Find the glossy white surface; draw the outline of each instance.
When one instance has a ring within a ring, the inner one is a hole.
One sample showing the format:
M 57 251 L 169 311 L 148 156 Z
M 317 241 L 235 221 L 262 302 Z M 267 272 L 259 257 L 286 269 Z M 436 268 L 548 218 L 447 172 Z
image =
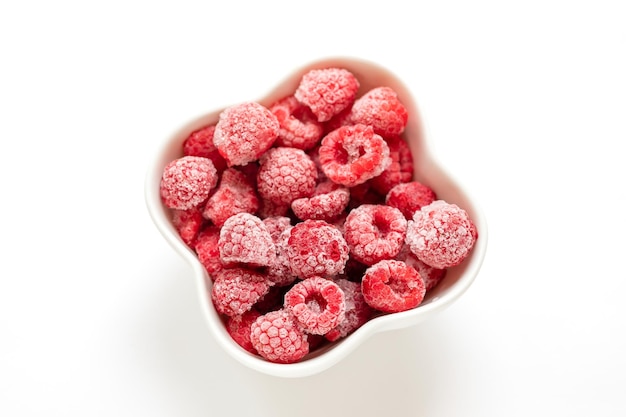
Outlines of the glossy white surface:
M 626 231 L 623 144 L 626 137 L 626 70 L 624 13 L 618 1 L 570 2 L 551 0 L 517 3 L 478 0 L 471 2 L 416 2 L 413 13 L 402 12 L 403 2 L 385 1 L 385 8 L 319 0 L 325 11 L 308 8 L 306 22 L 298 9 L 261 16 L 269 3 L 188 2 L 164 3 L 113 0 L 99 6 L 64 0 L 57 2 L 6 2 L 0 8 L 0 214 L 0 416 L 290 416 L 347 416 L 409 415 L 434 417 L 569 416 L 626 416 L 625 277 L 622 263 Z M 375 334 L 347 357 L 324 372 L 306 378 L 278 378 L 249 369 L 227 354 L 208 332 L 192 270 L 158 233 L 144 206 L 144 177 L 156 146 L 183 122 L 213 109 L 251 97 L 261 97 L 292 68 L 322 57 L 349 55 L 383 63 L 411 88 L 426 123 L 432 152 L 476 197 L 489 223 L 489 248 L 477 280 L 454 304 L 419 325 Z

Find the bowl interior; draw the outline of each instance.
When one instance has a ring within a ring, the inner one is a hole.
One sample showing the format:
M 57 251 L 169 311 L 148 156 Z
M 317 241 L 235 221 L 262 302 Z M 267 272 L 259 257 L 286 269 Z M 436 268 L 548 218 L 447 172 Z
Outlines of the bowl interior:
M 321 372 L 341 360 L 374 333 L 411 326 L 422 321 L 434 313 L 448 306 L 464 293 L 474 280 L 480 268 L 486 251 L 487 239 L 487 227 L 486 222 L 478 206 L 459 182 L 451 177 L 430 153 L 418 107 L 408 88 L 388 70 L 374 63 L 351 58 L 333 58 L 310 63 L 293 72 L 265 96 L 257 101 L 266 106 L 294 92 L 302 75 L 310 69 L 335 66 L 345 68 L 354 73 L 360 83 L 359 96 L 377 86 L 388 86 L 394 89 L 409 112 L 409 120 L 403 136 L 409 144 L 414 157 L 415 179 L 433 188 L 439 199 L 456 204 L 466 210 L 475 224 L 479 237 L 469 256 L 459 265 L 448 270 L 444 279 L 428 293 L 422 304 L 413 310 L 376 317 L 344 339 L 312 352 L 303 361 L 292 364 L 276 364 L 268 362 L 244 350 L 231 339 L 210 299 L 211 281 L 195 254 L 180 238 L 172 223 L 169 210 L 161 203 L 159 189 L 161 174 L 166 164 L 182 155 L 182 143 L 191 132 L 207 124 L 216 123 L 223 108 L 200 116 L 186 123 L 165 139 L 162 145 L 157 151 L 147 174 L 145 189 L 146 204 L 153 221 L 165 239 L 192 267 L 197 282 L 201 305 L 210 330 L 220 345 L 232 356 L 244 365 L 270 375 L 286 377 L 301 377 Z

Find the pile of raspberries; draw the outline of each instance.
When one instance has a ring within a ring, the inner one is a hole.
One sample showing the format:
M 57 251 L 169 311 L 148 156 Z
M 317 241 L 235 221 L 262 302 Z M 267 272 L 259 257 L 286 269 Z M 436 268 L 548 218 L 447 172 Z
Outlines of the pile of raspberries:
M 429 291 L 443 279 L 447 269 L 459 264 L 468 256 L 478 236 L 473 222 L 462 208 L 438 199 L 433 188 L 414 180 L 414 158 L 403 134 L 410 114 L 393 89 L 382 85 L 363 92 L 355 75 L 342 67 L 311 69 L 302 76 L 296 90 L 267 107 L 253 101 L 234 105 L 222 111 L 217 122 L 191 132 L 183 143 L 181 157 L 170 162 L 163 170 L 160 186 L 161 201 L 170 210 L 172 222 L 184 242 L 196 253 L 212 282 L 211 299 L 232 339 L 248 352 L 275 363 L 295 363 L 322 346 L 348 336 L 373 317 L 417 308 Z

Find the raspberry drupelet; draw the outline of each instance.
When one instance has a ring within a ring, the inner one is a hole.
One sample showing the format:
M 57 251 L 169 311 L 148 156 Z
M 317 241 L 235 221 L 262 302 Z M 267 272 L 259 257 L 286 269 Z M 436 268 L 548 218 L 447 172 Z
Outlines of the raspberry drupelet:
M 373 309 L 366 303 L 361 290 L 361 284 L 358 282 L 354 282 L 344 278 L 338 278 L 334 281 L 344 293 L 346 308 L 344 319 L 339 322 L 338 325 L 329 331 L 324 335 L 327 340 L 332 342 L 344 337 L 352 333 L 368 321 L 373 313 Z
M 212 288 L 212 301 L 218 311 L 227 316 L 235 316 L 240 315 L 251 309 L 262 297 L 268 293 L 271 285 L 264 275 L 258 272 L 238 267 L 233 268 L 226 268 L 217 272 Z
M 219 152 L 226 161 L 228 166 L 245 165 L 257 159 L 270 148 L 278 136 L 280 126 L 276 117 L 269 109 L 256 102 L 246 102 L 229 107 L 221 112 L 214 133 L 213 141 Z
M 257 186 L 258 192 L 262 199 L 267 200 L 279 206 L 285 205 L 289 206 L 294 199 L 311 196 L 315 190 L 317 178 L 317 170 L 313 161 L 303 150 L 289 147 L 276 147 L 267 151 L 260 160 L 260 166 L 257 176 Z
M 349 256 L 349 248 L 342 234 L 337 228 L 322 220 L 307 220 L 295 225 L 290 231 L 286 253 L 293 274 L 303 279 L 315 276 L 332 276 L 343 272 Z
M 298 148 L 306 151 L 316 146 L 321 138 L 324 131 L 324 127 L 313 114 L 309 108 L 301 103 L 293 96 L 288 96 L 278 101 L 270 106 L 270 110 L 276 117 L 280 126 L 276 146 L 282 146 Z
M 344 294 L 340 287 L 332 280 L 320 277 L 313 277 L 298 282 L 285 294 L 284 301 L 284 308 L 291 312 L 300 326 L 305 332 L 322 336 L 337 326 L 345 318 L 346 303 Z
M 291 209 L 298 218 L 302 220 L 312 219 L 317 220 L 323 220 L 331 222 L 342 214 L 348 205 L 350 198 L 350 192 L 348 188 L 334 183 L 331 181 L 326 181 L 318 184 L 312 196 L 296 199 L 291 204 Z
M 235 214 L 244 212 L 254 214 L 259 208 L 259 201 L 253 184 L 244 173 L 234 168 L 227 168 L 223 172 L 218 186 L 214 193 L 210 196 L 203 210 L 203 216 L 211 221 L 215 226 L 222 226 L 227 219 Z
M 256 216 L 249 213 L 239 213 L 229 217 L 221 228 L 218 244 L 220 254 L 220 258 L 223 263 L 240 263 L 248 265 L 251 267 L 259 267 L 270 266 L 275 262 L 276 256 L 276 250 L 270 234 L 262 220 Z
M 412 267 L 401 261 L 393 260 L 383 260 L 378 263 L 368 268 L 364 275 L 361 283 L 363 296 L 368 305 L 377 310 L 387 313 L 399 312 L 411 309 L 416 307 L 422 302 L 425 295 L 425 286 L 423 280 L 417 271 Z
M 349 119 L 352 124 L 362 123 L 373 127 L 374 131 L 385 138 L 389 138 L 395 136 L 400 135 L 404 130 L 408 121 L 408 111 L 398 98 L 397 94 L 392 88 L 383 86 L 374 88 L 366 93 L 355 101 L 351 109 Z
M 435 192 L 428 186 L 417 181 L 409 181 L 411 182 L 401 183 L 396 185 L 388 192 L 385 198 L 385 203 L 390 206 L 397 208 L 401 211 L 407 220 L 411 220 L 415 212 L 421 209 L 421 207 L 431 204 L 437 198 Z
M 188 156 L 199 156 L 211 159 L 218 173 L 222 172 L 226 167 L 226 162 L 215 146 L 213 140 L 215 128 L 214 124 L 205 126 L 194 131 L 187 137 L 183 143 L 183 155 Z
M 260 316 L 252 323 L 250 337 L 251 343 L 256 350 L 258 354 L 267 360 L 274 363 L 294 363 L 300 361 L 305 355 L 309 353 L 309 344 L 307 340 L 307 336 L 299 327 L 295 322 L 293 316 L 283 308 L 279 310 L 272 311 Z
M 361 124 L 347 126 L 343 126 L 331 132 L 322 139 L 319 149 L 319 159 L 320 165 L 327 178 L 336 183 L 350 187 L 363 183 L 381 174 L 392 162 L 388 145 L 382 137 L 374 132 L 371 127 Z
M 352 256 L 358 261 L 367 265 L 372 265 L 384 259 L 392 259 L 400 252 L 406 237 L 407 221 L 399 210 L 389 206 L 365 204 L 353 209 L 348 215 L 344 224 L 344 235 Z
M 390 150 L 391 164 L 379 175 L 370 180 L 372 188 L 378 193 L 384 196 L 396 185 L 402 183 L 406 183 L 412 180 L 414 171 L 413 157 L 408 143 L 400 137 L 395 136 L 386 140 Z
M 476 229 L 467 212 L 456 205 L 442 200 L 437 200 L 415 212 L 413 220 L 409 221 L 406 238 L 406 243 L 419 260 L 435 268 L 443 269 L 458 265 L 468 256 L 477 238 Z
M 300 102 L 309 107 L 319 122 L 326 122 L 353 104 L 359 88 L 359 82 L 355 76 L 348 70 L 341 68 L 326 68 L 324 69 L 313 69 L 304 74 L 294 94 L 295 98 Z
M 229 316 L 226 321 L 226 330 L 236 343 L 250 353 L 257 354 L 256 350 L 252 344 L 250 338 L 251 330 L 251 326 L 261 314 L 260 312 L 253 308 L 241 315 L 233 316 Z
M 170 162 L 165 166 L 160 183 L 160 195 L 163 202 L 169 209 L 186 210 L 196 207 L 208 199 L 211 190 L 217 185 L 218 175 L 216 170 L 211 160 L 203 157 L 189 156 L 184 156 Z

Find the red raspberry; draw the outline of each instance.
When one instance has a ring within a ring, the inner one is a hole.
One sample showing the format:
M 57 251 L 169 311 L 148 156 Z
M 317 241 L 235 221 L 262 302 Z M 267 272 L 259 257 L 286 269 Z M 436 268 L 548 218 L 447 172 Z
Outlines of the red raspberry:
M 324 221 L 318 220 L 307 220 L 297 224 L 290 231 L 286 253 L 293 273 L 304 280 L 313 276 L 332 276 L 343 272 L 349 253 L 349 248 L 341 233 L 338 229 Z
M 275 144 L 279 146 L 293 147 L 305 150 L 311 149 L 318 143 L 322 136 L 323 132 L 323 126 L 318 121 L 309 108 L 301 103 L 293 96 L 289 96 L 282 99 L 270 106 L 270 110 L 276 116 L 280 126 L 278 137 Z
M 283 217 L 289 214 L 290 205 L 285 203 L 276 203 L 269 200 L 261 198 L 260 201 L 259 209 L 257 213 L 260 218 L 264 219 L 270 217 L 274 217 L 278 216 Z
M 296 90 L 294 95 L 297 100 L 309 107 L 319 122 L 324 122 L 329 120 L 336 115 L 353 104 L 359 87 L 359 83 L 355 76 L 346 69 L 336 68 L 328 68 L 324 69 L 314 69 L 304 74 L 299 85 Z
M 276 259 L 274 263 L 270 265 L 267 271 L 267 278 L 278 286 L 286 286 L 292 284 L 297 278 L 291 271 L 289 260 L 286 253 L 290 231 L 292 227 L 288 217 L 270 217 L 263 220 L 270 233 L 276 249 Z
M 215 129 L 215 125 L 208 125 L 194 131 L 187 137 L 183 143 L 183 155 L 188 156 L 199 156 L 211 159 L 218 173 L 223 171 L 226 167 L 226 162 L 222 156 L 219 153 L 213 142 L 214 133 Z
M 417 181 L 410 181 L 412 182 L 402 183 L 395 186 L 388 192 L 385 201 L 387 205 L 397 208 L 401 211 L 407 220 L 411 220 L 415 212 L 421 209 L 421 207 L 431 204 L 432 202 L 436 200 L 436 194 L 431 188 Z
M 279 363 L 292 363 L 297 362 L 309 353 L 309 346 L 306 335 L 302 331 L 296 324 L 292 315 L 284 309 L 269 312 L 259 317 L 251 326 L 251 342 L 258 354 L 270 362 Z
M 220 258 L 219 246 L 218 245 L 220 233 L 220 229 L 215 226 L 208 226 L 201 230 L 198 235 L 195 243 L 194 248 L 199 260 L 206 270 L 210 277 L 214 280 L 216 273 L 225 267 Z
M 400 102 L 396 92 L 391 88 L 387 87 L 378 87 L 369 91 L 354 102 L 349 118 L 350 122 L 354 124 L 365 124 L 373 127 L 374 131 L 385 138 L 388 138 L 399 135 L 404 131 L 408 120 L 408 112 L 404 105 Z
M 270 284 L 263 274 L 248 269 L 236 267 L 237 268 L 223 269 L 217 272 L 212 289 L 212 300 L 217 310 L 221 313 L 228 316 L 233 316 L 240 315 L 251 309 L 270 289 Z
M 350 201 L 348 206 L 348 210 L 351 210 L 362 205 L 369 204 L 384 204 L 385 196 L 378 193 L 372 188 L 370 181 L 365 182 L 349 188 L 350 192 Z
M 381 174 L 391 163 L 389 147 L 382 137 L 374 133 L 371 127 L 360 124 L 352 126 L 345 126 L 335 130 L 323 138 L 319 150 L 319 159 L 322 169 L 327 177 L 334 182 L 350 187 L 363 183 Z
M 393 137 L 386 140 L 390 150 L 390 155 L 392 162 L 380 175 L 371 179 L 370 182 L 373 189 L 380 194 L 384 196 L 396 185 L 402 183 L 406 183 L 412 180 L 414 172 L 413 157 L 408 144 L 400 137 Z
M 384 259 L 392 259 L 399 253 L 405 241 L 407 225 L 407 221 L 399 210 L 389 206 L 381 205 L 372 205 L 366 204 L 353 209 L 348 215 L 344 224 L 344 236 L 350 248 L 351 255 L 357 260 L 367 265 L 372 265 Z
M 204 222 L 204 219 L 202 215 L 201 206 L 199 206 L 186 210 L 172 210 L 172 223 L 181 238 L 188 246 L 192 247 L 199 232 Z
M 261 313 L 254 308 L 240 315 L 229 317 L 226 321 L 226 330 L 236 343 L 250 353 L 257 354 L 257 352 L 250 340 L 251 326 L 261 314 Z
M 388 313 L 398 312 L 408 310 L 417 307 L 423 300 L 425 293 L 425 289 L 424 282 L 417 271 L 403 262 L 395 260 L 383 260 L 367 269 L 362 281 L 362 291 L 365 301 L 373 308 L 380 311 Z
M 330 222 L 342 214 L 348 205 L 350 198 L 350 192 L 347 188 L 329 181 L 317 184 L 315 191 L 311 197 L 305 197 L 294 200 L 291 204 L 291 209 L 298 218 L 304 220 L 310 219 L 323 220 Z
M 260 160 L 260 167 L 257 176 L 257 186 L 259 194 L 262 198 L 279 205 L 290 205 L 294 199 L 311 196 L 314 192 L 317 178 L 317 171 L 314 163 L 308 155 L 300 149 L 284 147 L 271 148 Z
M 214 144 L 229 166 L 238 165 L 244 165 L 257 159 L 268 149 L 272 146 L 278 135 L 279 125 L 277 118 L 269 109 L 255 102 L 245 102 L 228 108 L 221 112 L 214 133 Z
M 284 307 L 293 314 L 297 322 L 305 332 L 313 334 L 323 335 L 338 325 L 345 318 L 346 303 L 344 294 L 340 287 L 333 281 L 325 278 L 317 277 L 313 277 L 297 283 L 285 294 L 284 300 L 285 304 Z
M 275 262 L 276 254 L 276 250 L 269 232 L 261 219 L 249 213 L 238 213 L 227 219 L 220 231 L 220 235 L 218 244 L 220 255 L 222 262 L 237 262 L 247 264 L 254 267 L 271 265 Z
M 216 186 L 218 177 L 216 169 L 210 159 L 201 157 L 189 156 L 185 156 L 174 160 L 167 164 L 163 172 L 160 184 L 160 193 L 163 203 L 170 209 L 186 210 L 196 207 L 208 199 L 211 190 Z
M 416 269 L 424 281 L 426 293 L 433 288 L 445 277 L 447 270 L 432 267 L 419 260 L 410 250 L 411 249 L 405 244 L 395 260 L 403 261 L 408 265 Z
M 335 282 L 344 293 L 346 308 L 344 319 L 334 328 L 325 334 L 325 338 L 331 342 L 347 336 L 368 321 L 373 313 L 372 308 L 366 303 L 361 290 L 361 284 L 358 282 L 353 282 L 343 278 L 335 279 Z
M 469 254 L 477 237 L 476 230 L 467 212 L 456 205 L 448 203 L 442 200 L 437 200 L 415 212 L 413 220 L 409 222 L 407 231 L 406 242 L 418 259 L 435 268 L 443 269 L 460 264 Z
M 250 182 L 245 174 L 234 168 L 228 168 L 222 174 L 218 188 L 209 198 L 203 212 L 204 217 L 210 220 L 217 226 L 222 226 L 227 219 L 235 214 L 245 212 L 254 214 L 259 209 L 259 201 L 254 188 L 254 184 Z

